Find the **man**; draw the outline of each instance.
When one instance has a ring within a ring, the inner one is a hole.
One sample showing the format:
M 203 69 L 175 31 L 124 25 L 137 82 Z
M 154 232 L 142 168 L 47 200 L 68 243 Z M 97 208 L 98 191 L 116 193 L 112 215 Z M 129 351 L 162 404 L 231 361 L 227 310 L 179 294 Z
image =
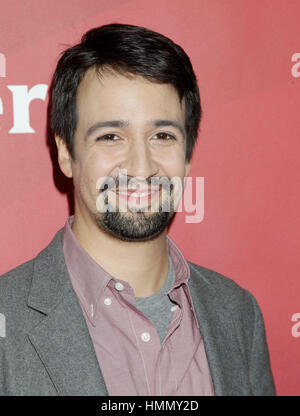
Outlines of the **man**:
M 54 77 L 52 95 L 52 125 L 58 151 L 58 160 L 62 172 L 73 180 L 75 211 L 48 247 L 34 259 L 9 272 L 0 279 L 0 309 L 5 327 L 0 338 L 1 367 L 0 374 L 0 391 L 3 395 L 275 395 L 262 317 L 258 306 L 252 295 L 229 279 L 215 272 L 186 261 L 179 249 L 167 235 L 167 228 L 178 205 L 185 177 L 189 174 L 193 147 L 196 140 L 201 111 L 197 82 L 189 59 L 183 49 L 165 37 L 144 28 L 129 25 L 113 24 L 93 29 L 83 36 L 81 43 L 65 51 L 58 63 Z

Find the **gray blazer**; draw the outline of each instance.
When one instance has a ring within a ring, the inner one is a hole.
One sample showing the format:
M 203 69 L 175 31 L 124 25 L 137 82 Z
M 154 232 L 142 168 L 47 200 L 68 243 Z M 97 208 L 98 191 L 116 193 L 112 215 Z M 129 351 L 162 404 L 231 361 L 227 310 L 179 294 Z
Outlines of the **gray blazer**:
M 69 277 L 63 255 L 60 230 L 48 247 L 39 253 L 37 257 L 21 265 L 0 277 L 0 395 L 108 395 L 90 335 L 79 303 Z M 189 285 L 204 343 L 216 395 L 276 395 L 270 366 L 263 321 L 259 307 L 251 294 L 229 279 L 215 272 L 188 262 L 191 273 Z

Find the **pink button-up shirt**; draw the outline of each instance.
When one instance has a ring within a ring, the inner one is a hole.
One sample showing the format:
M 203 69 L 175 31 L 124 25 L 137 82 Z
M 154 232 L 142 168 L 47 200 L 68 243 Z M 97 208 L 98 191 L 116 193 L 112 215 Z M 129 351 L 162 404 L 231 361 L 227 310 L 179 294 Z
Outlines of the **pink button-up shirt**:
M 109 275 L 104 269 L 93 260 L 78 242 L 71 229 L 73 216 L 67 220 L 63 233 L 63 251 L 72 284 L 83 311 L 109 395 L 157 396 L 162 395 L 213 395 L 213 387 L 203 342 L 200 332 L 188 285 L 190 273 L 188 265 L 179 249 L 171 239 L 167 237 L 168 251 L 174 265 L 175 282 L 168 294 L 172 300 L 178 304 L 178 308 L 172 308 L 172 319 L 162 345 L 153 323 L 135 307 L 135 294 L 133 288 L 126 282 Z

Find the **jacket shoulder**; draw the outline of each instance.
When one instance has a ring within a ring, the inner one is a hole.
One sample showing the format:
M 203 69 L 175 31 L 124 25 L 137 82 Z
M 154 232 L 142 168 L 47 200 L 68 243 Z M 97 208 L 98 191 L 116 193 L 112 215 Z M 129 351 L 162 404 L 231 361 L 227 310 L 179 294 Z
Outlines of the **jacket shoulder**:
M 188 261 L 188 264 L 194 278 L 194 284 L 200 283 L 205 285 L 205 289 L 210 291 L 211 295 L 227 307 L 233 311 L 241 310 L 252 315 L 254 311 L 258 306 L 254 296 L 246 289 L 242 287 L 230 278 L 213 270 L 193 263 Z
M 193 271 L 195 276 L 199 279 L 201 279 L 216 290 L 219 291 L 224 291 L 230 294 L 237 293 L 235 294 L 240 294 L 245 291 L 245 290 L 232 279 L 224 275 L 213 270 L 196 264 L 189 261 L 187 263 L 192 271 Z
M 218 328 L 219 323 L 222 322 L 222 326 L 234 336 L 235 342 L 229 345 L 231 349 L 236 348 L 237 355 L 241 353 L 249 367 L 248 376 L 251 383 L 251 395 L 275 395 L 275 388 L 270 363 L 265 331 L 264 320 L 259 306 L 254 296 L 247 290 L 243 288 L 231 279 L 213 270 L 188 262 L 191 271 L 190 282 L 191 291 L 194 298 L 196 310 L 204 310 L 206 314 L 201 314 L 210 322 L 215 322 L 214 327 Z
M 0 308 L 2 309 L 5 304 L 10 305 L 18 303 L 21 299 L 25 297 L 29 290 L 33 273 L 34 259 L 32 259 L 22 264 L 0 276 Z
M 28 304 L 29 295 L 31 291 L 33 279 L 35 273 L 41 274 L 41 270 L 36 270 L 36 266 L 40 263 L 44 264 L 48 268 L 49 262 L 54 263 L 57 259 L 56 251 L 60 248 L 58 243 L 61 235 L 61 229 L 56 235 L 54 239 L 32 259 L 20 265 L 0 276 L 0 313 L 2 317 L 5 316 L 7 324 L 6 327 L 16 331 L 18 327 L 21 331 L 25 328 L 29 313 Z
M 41 259 L 48 266 L 49 262 L 55 263 L 58 257 L 57 252 L 62 249 L 59 243 L 61 237 L 62 229 L 60 229 L 50 243 L 38 253 L 35 257 L 0 276 L 0 305 L 1 307 L 12 291 L 14 295 L 13 304 L 17 302 L 16 296 L 25 297 L 30 288 L 36 261 Z M 11 298 L 9 302 L 13 302 Z
M 26 331 L 29 320 L 29 309 L 27 306 L 27 301 L 30 289 L 33 272 L 33 259 L 11 270 L 0 277 L 0 361 L 2 366 L 11 366 L 15 360 L 16 352 L 25 341 Z M 4 374 L 0 371 L 0 396 L 2 387 Z

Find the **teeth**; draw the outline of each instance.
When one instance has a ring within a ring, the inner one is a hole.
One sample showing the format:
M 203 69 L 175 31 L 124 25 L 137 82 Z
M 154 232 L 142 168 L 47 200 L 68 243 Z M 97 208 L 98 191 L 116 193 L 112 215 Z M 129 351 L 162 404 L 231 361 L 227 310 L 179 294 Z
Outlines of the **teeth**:
M 135 193 L 117 192 L 121 195 L 128 196 L 132 196 L 136 198 L 139 197 L 144 197 L 148 195 L 149 195 L 151 194 L 147 192 L 143 193 L 137 193 L 133 192 Z
M 134 192 L 132 193 L 122 192 L 121 191 L 117 192 L 118 194 L 126 196 L 132 196 L 136 198 L 139 197 L 143 197 L 147 196 L 151 194 L 151 192 L 145 192 L 139 193 Z M 157 191 L 153 191 L 152 193 L 154 193 Z

